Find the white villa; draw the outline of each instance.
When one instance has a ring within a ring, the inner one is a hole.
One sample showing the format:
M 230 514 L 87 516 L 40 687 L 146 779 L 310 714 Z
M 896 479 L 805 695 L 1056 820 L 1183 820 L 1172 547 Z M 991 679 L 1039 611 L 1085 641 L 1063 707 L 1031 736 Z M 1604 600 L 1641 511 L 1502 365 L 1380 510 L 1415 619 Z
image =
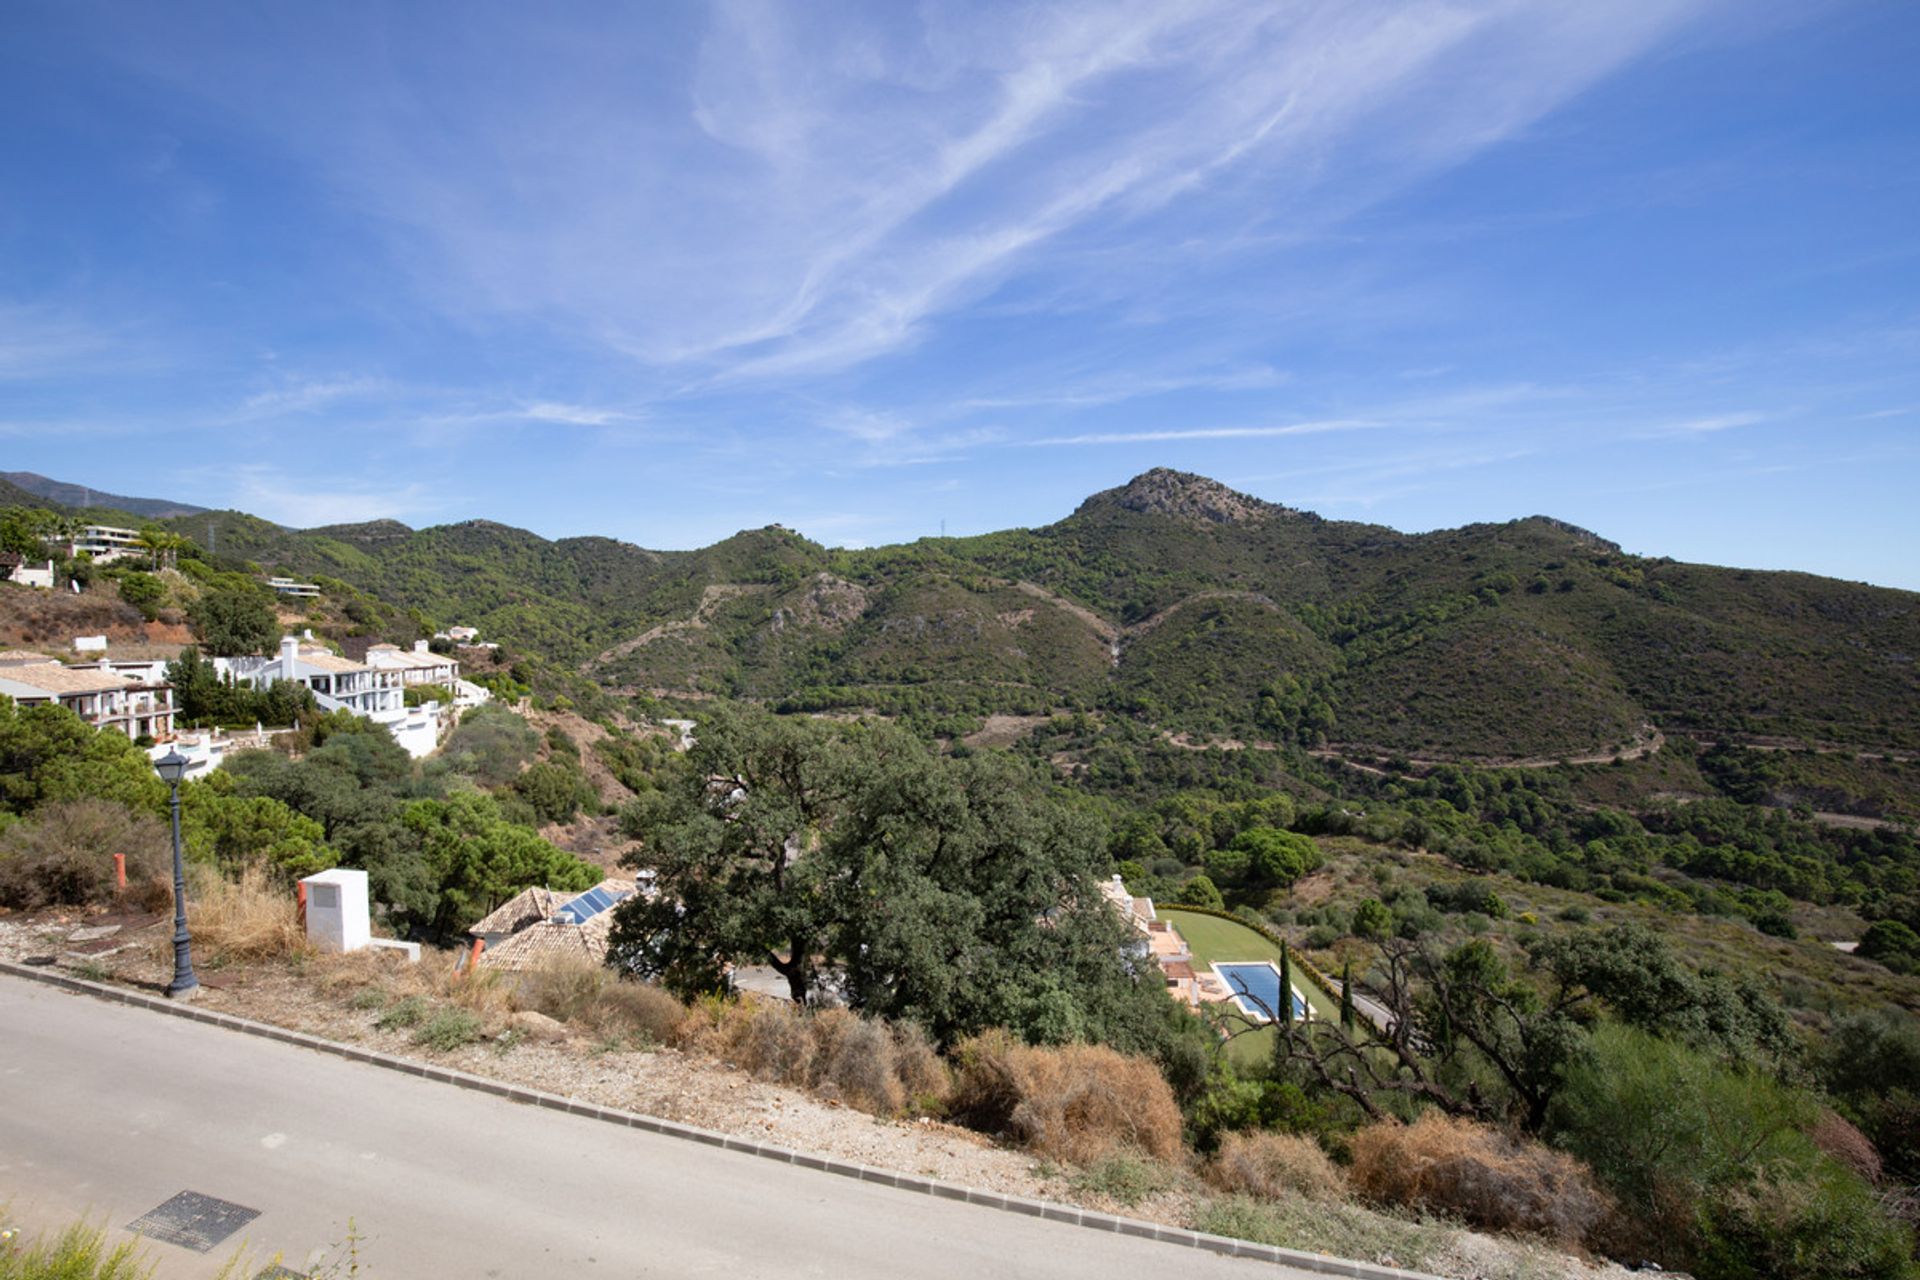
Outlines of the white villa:
M 244 656 L 216 660 L 233 679 L 260 687 L 282 680 L 294 681 L 312 689 L 323 711 L 346 710 L 374 719 L 381 713 L 405 709 L 399 674 L 380 670 L 339 656 L 323 646 L 295 636 L 283 637 L 278 656 Z
M 311 641 L 310 635 L 305 638 L 290 636 L 283 638 L 278 656 L 255 656 L 215 659 L 215 665 L 222 675 L 258 687 L 284 680 L 297 682 L 312 690 L 322 711 L 344 710 L 368 718 L 386 729 L 414 757 L 426 756 L 437 746 L 442 730 L 442 708 L 435 702 L 412 708 L 406 707 L 401 671 L 348 660 Z
M 172 689 L 163 678 L 153 680 L 142 675 L 125 675 L 108 668 L 68 666 L 45 655 L 17 650 L 0 653 L 0 692 L 22 706 L 55 705 L 66 707 L 97 729 L 112 728 L 135 740 L 143 736 L 159 739 L 172 735 L 174 720 Z
M 312 599 L 322 595 L 319 586 L 313 583 L 299 582 L 289 578 L 275 576 L 268 579 L 267 585 L 276 595 L 285 598 Z
M 94 563 L 105 564 L 129 556 L 144 553 L 138 530 L 113 526 L 86 525 L 70 543 L 69 555 L 76 556 L 84 552 L 90 555 Z
M 372 645 L 367 652 L 367 662 L 378 669 L 399 672 L 403 686 L 431 685 L 452 688 L 459 679 L 459 664 L 456 658 L 431 652 L 428 641 L 417 639 L 409 651 L 388 643 Z
M 433 653 L 426 640 L 416 640 L 409 650 L 390 644 L 376 644 L 367 649 L 367 664 L 379 670 L 399 672 L 404 687 L 442 687 L 451 691 L 455 708 L 467 709 L 490 701 L 492 695 L 488 689 L 461 678 L 459 661 L 451 656 Z

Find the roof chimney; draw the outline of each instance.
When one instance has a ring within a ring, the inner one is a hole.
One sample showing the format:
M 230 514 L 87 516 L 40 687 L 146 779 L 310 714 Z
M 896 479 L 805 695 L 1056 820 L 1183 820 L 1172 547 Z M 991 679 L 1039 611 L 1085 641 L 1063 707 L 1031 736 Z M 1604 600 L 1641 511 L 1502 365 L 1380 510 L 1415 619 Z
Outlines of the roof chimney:
M 297 680 L 297 670 L 300 641 L 298 637 L 288 634 L 281 639 L 280 650 L 280 678 L 289 681 Z
M 424 639 L 416 639 L 413 644 L 413 652 L 417 654 L 424 655 L 429 653 L 429 642 Z

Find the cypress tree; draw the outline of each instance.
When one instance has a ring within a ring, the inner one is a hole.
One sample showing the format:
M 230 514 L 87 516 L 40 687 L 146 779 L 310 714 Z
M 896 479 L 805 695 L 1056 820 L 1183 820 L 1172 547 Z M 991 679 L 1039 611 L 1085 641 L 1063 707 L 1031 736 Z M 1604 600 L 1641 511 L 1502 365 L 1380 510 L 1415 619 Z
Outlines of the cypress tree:
M 1281 987 L 1279 995 L 1280 1008 L 1276 1014 L 1284 1026 L 1290 1027 L 1293 1019 L 1292 1004 L 1293 1000 L 1290 967 L 1290 950 L 1283 945 L 1280 965 Z

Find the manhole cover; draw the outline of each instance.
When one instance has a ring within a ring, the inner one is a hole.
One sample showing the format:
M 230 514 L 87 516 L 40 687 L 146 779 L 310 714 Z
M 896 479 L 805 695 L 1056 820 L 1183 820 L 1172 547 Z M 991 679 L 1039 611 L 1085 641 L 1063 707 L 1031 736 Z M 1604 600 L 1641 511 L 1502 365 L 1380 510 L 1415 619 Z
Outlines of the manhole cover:
M 126 1226 L 126 1230 L 145 1237 L 205 1253 L 233 1235 L 260 1215 L 260 1211 L 191 1191 L 184 1191 Z

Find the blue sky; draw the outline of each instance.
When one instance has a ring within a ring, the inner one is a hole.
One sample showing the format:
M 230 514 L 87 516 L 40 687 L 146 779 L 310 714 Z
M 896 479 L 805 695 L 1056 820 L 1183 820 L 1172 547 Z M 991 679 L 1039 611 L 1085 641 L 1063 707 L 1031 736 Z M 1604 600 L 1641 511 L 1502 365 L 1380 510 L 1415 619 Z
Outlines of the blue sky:
M 594 532 L 679 548 L 778 520 L 830 544 L 871 544 L 1053 521 L 1088 494 L 1157 464 L 1198 471 L 1273 501 L 1414 530 L 1546 512 L 1595 529 L 1642 553 L 1920 586 L 1920 8 L 1910 4 L 1687 0 L 1054 4 L 262 5 L 15 3 L 0 18 L 0 467 L 311 524 L 391 515 L 419 526 L 485 515 L 554 536 Z

